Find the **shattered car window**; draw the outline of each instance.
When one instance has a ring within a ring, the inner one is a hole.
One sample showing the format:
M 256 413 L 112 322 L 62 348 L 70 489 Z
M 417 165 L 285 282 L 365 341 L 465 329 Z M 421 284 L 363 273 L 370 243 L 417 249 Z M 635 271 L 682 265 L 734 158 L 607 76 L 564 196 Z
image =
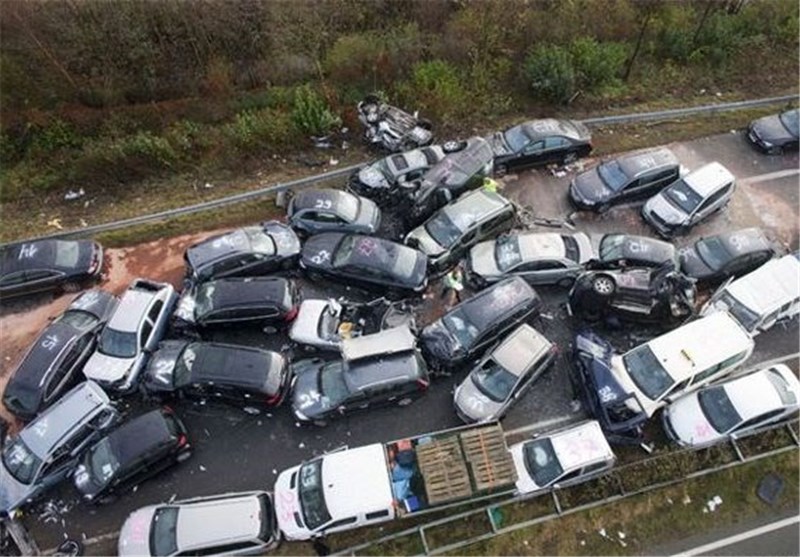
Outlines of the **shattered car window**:
M 656 400 L 673 385 L 674 381 L 660 363 L 648 345 L 642 345 L 623 356 L 624 365 L 629 375 L 639 390 L 652 400 Z
M 522 257 L 520 249 L 518 236 L 505 236 L 500 238 L 496 241 L 495 248 L 495 258 L 498 269 L 504 272 L 515 267 L 522 261 Z
M 691 214 L 700 203 L 703 198 L 683 180 L 680 180 L 667 189 L 664 194 L 666 198 L 679 208 L 686 214 Z
M 563 473 L 563 469 L 560 464 L 555 453 L 552 443 L 550 439 L 540 439 L 529 443 L 524 446 L 525 467 L 537 486 L 542 487 L 546 487 L 556 480 Z

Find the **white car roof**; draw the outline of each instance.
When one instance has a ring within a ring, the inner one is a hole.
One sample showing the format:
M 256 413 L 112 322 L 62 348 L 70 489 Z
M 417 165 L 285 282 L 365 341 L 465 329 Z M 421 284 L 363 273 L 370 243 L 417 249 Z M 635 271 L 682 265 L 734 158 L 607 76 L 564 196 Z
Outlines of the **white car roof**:
M 148 308 L 150 303 L 156 294 L 149 291 L 129 289 L 125 291 L 116 309 L 107 326 L 108 328 L 124 332 L 136 332 Z
M 734 181 L 735 177 L 721 164 L 715 161 L 704 166 L 687 175 L 684 179 L 685 183 L 702 196 L 705 197 L 711 194 L 724 184 Z
M 554 434 L 550 438 L 556 456 L 564 471 L 572 470 L 597 461 L 606 460 L 615 458 L 610 446 L 597 421 L 590 421 Z
M 768 313 L 790 301 L 800 298 L 800 261 L 793 255 L 787 255 L 779 259 L 771 260 L 752 272 L 730 283 L 726 288 L 733 297 L 746 307 L 758 313 Z
M 526 371 L 550 349 L 552 343 L 536 330 L 528 324 L 522 324 L 503 341 L 492 354 L 492 358 L 506 370 L 518 376 Z
M 342 340 L 341 351 L 343 358 L 349 361 L 353 361 L 364 358 L 408 351 L 414 349 L 416 338 L 407 325 L 391 328 L 373 334 Z
M 472 224 L 509 204 L 509 201 L 499 194 L 482 189 L 478 189 L 468 193 L 464 194 L 455 201 L 447 205 L 441 210 L 445 213 L 459 230 L 463 231 L 468 229 Z
M 784 404 L 778 392 L 768 376 L 775 370 L 788 384 L 788 388 L 793 391 L 796 399 L 800 399 L 800 384 L 797 379 L 785 365 L 779 365 L 772 368 L 764 369 L 730 381 L 724 384 L 725 391 L 734 407 L 744 421 L 748 420 L 769 411 L 784 408 Z
M 216 544 L 227 540 L 252 539 L 259 536 L 262 522 L 260 514 L 261 506 L 256 494 L 242 497 L 197 503 L 180 506 L 176 528 L 176 539 L 179 550 L 183 551 L 195 547 L 204 547 L 211 543 Z
M 675 382 L 679 382 L 695 374 L 721 362 L 741 352 L 752 348 L 753 340 L 737 321 L 724 312 L 709 315 L 688 323 L 652 340 L 647 343 L 655 356 Z
M 323 457 L 322 474 L 325 502 L 332 520 L 347 518 L 363 513 L 373 512 L 382 509 L 390 509 L 393 503 L 393 498 L 383 446 L 379 443 L 329 454 Z
M 544 258 L 563 258 L 566 253 L 565 246 L 560 234 L 552 233 L 528 233 L 518 235 L 518 242 L 521 255 L 523 260 L 526 261 Z

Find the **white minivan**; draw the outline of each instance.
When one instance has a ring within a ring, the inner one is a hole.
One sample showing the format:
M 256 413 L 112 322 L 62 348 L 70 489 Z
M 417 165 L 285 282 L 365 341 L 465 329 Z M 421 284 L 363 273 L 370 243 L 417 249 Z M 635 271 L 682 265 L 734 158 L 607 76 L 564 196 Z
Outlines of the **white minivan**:
M 800 313 L 800 260 L 797 253 L 769 261 L 754 271 L 738 279 L 726 282 L 714 294 L 701 310 L 701 315 L 709 315 L 716 312 L 726 311 L 739 321 L 744 328 L 753 336 L 768 329 L 778 321 L 796 316 Z

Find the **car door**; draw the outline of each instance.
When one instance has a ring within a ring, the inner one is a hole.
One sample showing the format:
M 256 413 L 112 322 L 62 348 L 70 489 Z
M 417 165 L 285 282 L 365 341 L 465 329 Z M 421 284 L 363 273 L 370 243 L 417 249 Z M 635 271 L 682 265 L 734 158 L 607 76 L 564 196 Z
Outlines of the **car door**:
M 565 138 L 560 136 L 553 136 L 545 138 L 544 142 L 544 160 L 547 164 L 556 162 L 560 163 L 571 150 L 571 142 Z
M 537 165 L 546 161 L 545 156 L 545 144 L 543 139 L 539 141 L 533 142 L 524 147 L 517 156 L 508 161 L 506 166 L 509 168 L 522 168 Z
M 67 388 L 73 385 L 78 377 L 78 373 L 93 349 L 93 334 L 84 334 L 77 338 L 69 349 L 55 365 L 43 388 L 43 405 L 48 406 L 63 394 Z
M 33 293 L 43 291 L 50 290 L 56 287 L 57 283 L 64 277 L 64 273 L 50 270 L 29 270 L 24 273 L 25 291 Z
M 676 169 L 669 169 L 667 170 L 658 170 L 645 173 L 640 176 L 625 188 L 625 197 L 628 199 L 639 199 L 652 196 L 656 194 L 667 185 L 679 177 Z
M 733 185 L 729 184 L 711 195 L 705 200 L 700 205 L 690 219 L 689 223 L 690 225 L 694 224 L 708 216 L 715 211 L 721 208 L 728 200 L 728 196 Z
M 7 274 L 0 279 L 0 294 L 5 295 L 14 295 L 26 292 L 25 281 L 25 272 L 23 271 L 16 272 Z

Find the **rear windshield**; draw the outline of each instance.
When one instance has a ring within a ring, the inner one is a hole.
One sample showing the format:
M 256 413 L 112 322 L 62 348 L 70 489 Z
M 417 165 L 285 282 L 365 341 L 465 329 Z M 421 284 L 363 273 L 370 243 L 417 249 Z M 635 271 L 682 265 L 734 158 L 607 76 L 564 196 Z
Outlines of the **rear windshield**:
M 713 428 L 719 433 L 726 433 L 734 427 L 741 421 L 741 417 L 734 407 L 723 386 L 716 386 L 700 391 L 697 396 L 699 404 L 703 413 Z
M 109 439 L 106 437 L 97 444 L 92 450 L 90 458 L 90 475 L 93 483 L 98 486 L 106 485 L 114 476 L 120 466 L 119 461 L 113 451 Z
M 547 438 L 529 442 L 524 447 L 524 460 L 526 469 L 538 487 L 546 487 L 563 474 L 563 469 L 560 464 L 555 453 L 551 440 Z
M 726 291 L 720 297 L 719 302 L 725 305 L 729 313 L 748 331 L 753 331 L 758 324 L 759 319 L 759 315 L 755 312 L 751 310 L 741 303 L 729 293 Z
M 504 272 L 514 267 L 520 263 L 522 259 L 521 252 L 519 246 L 519 235 L 510 235 L 497 238 L 495 246 L 495 259 L 498 269 Z
M 671 203 L 687 214 L 691 214 L 698 205 L 702 201 L 702 197 L 694 190 L 683 180 L 679 180 L 670 187 L 665 190 L 665 196 Z
M 174 507 L 163 507 L 156 510 L 153 519 L 150 540 L 150 550 L 154 556 L 164 556 L 171 555 L 177 551 L 176 529 L 179 509 Z
M 495 402 L 504 402 L 510 394 L 517 380 L 517 376 L 509 372 L 493 360 L 488 360 L 484 366 L 472 374 L 472 380 L 476 387 L 486 396 Z
M 56 241 L 56 252 L 55 265 L 59 267 L 66 267 L 71 268 L 77 266 L 79 258 L 80 244 L 76 242 L 64 241 Z
M 33 480 L 35 475 L 41 464 L 41 460 L 32 452 L 19 436 L 18 436 L 6 444 L 2 452 L 2 461 L 7 471 L 18 481 L 25 484 L 29 484 Z
M 610 161 L 600 165 L 597 169 L 598 174 L 605 185 L 611 190 L 616 192 L 622 189 L 628 182 L 628 178 L 617 161 Z

